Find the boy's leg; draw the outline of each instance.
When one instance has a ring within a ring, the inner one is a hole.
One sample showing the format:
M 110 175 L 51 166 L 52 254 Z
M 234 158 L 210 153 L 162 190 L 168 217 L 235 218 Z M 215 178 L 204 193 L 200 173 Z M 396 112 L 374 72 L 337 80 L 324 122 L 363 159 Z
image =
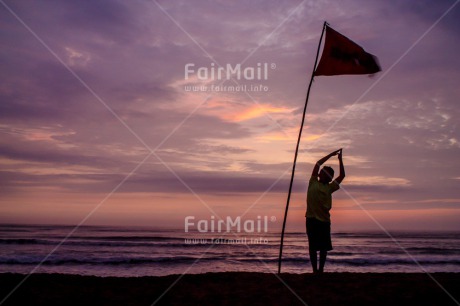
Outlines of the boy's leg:
M 311 248 L 309 248 L 309 255 L 311 264 L 313 269 L 313 273 L 317 273 L 318 272 L 317 263 L 317 255 L 316 250 L 314 250 Z
M 325 251 L 321 250 L 320 253 L 320 259 L 319 272 L 322 273 L 324 269 L 325 264 L 327 255 L 327 251 Z

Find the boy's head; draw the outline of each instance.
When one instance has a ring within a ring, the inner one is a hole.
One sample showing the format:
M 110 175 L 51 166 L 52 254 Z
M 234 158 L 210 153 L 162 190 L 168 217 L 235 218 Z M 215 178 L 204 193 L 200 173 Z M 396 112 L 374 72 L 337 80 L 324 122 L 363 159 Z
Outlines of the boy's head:
M 330 183 L 332 180 L 334 176 L 334 171 L 331 167 L 327 166 L 324 166 L 321 170 L 319 174 L 319 181 L 322 183 Z

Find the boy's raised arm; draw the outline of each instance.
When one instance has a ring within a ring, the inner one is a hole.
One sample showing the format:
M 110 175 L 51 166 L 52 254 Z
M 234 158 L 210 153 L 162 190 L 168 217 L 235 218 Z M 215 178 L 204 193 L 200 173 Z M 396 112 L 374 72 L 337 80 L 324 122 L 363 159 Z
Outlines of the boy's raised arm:
M 345 177 L 345 172 L 342 157 L 342 148 L 338 154 L 338 157 L 340 165 L 340 172 L 339 176 L 334 180 L 339 184 L 342 182 Z

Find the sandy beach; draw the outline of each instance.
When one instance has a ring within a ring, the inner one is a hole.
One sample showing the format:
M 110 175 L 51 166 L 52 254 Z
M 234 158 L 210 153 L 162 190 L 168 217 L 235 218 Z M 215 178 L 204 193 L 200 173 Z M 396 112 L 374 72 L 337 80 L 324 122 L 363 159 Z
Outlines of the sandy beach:
M 30 276 L 2 305 L 85 305 L 89 304 L 108 305 L 150 305 L 156 302 L 156 305 L 333 305 L 457 305 L 456 301 L 460 301 L 460 273 L 435 273 L 431 274 L 448 293 L 443 290 L 429 275 L 420 273 L 409 274 L 399 273 L 326 273 L 322 275 L 304 274 L 282 274 L 279 280 L 274 274 L 258 273 L 228 272 L 185 275 L 177 282 L 179 275 L 174 275 L 159 277 L 120 278 L 114 277 L 101 277 L 53 274 L 38 274 Z M 0 287 L 2 299 L 23 279 L 23 274 L 0 274 Z

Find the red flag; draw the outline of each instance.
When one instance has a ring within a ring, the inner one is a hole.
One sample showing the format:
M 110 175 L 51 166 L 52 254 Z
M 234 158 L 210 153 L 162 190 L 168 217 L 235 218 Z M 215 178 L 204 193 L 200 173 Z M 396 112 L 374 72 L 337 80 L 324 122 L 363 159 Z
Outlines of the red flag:
M 373 55 L 367 52 L 360 46 L 328 26 L 326 26 L 326 39 L 321 59 L 313 75 L 318 76 L 322 75 L 327 76 L 349 74 L 372 74 L 381 71 L 377 58 Z

